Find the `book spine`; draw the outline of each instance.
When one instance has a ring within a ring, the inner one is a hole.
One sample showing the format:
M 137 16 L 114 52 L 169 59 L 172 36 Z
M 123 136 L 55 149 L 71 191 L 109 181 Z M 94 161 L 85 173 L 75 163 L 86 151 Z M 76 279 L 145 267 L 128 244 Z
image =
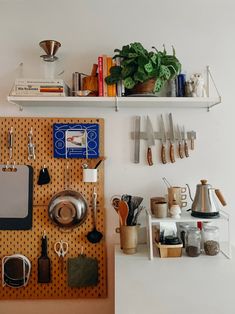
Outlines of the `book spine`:
M 104 96 L 103 89 L 103 58 L 104 57 L 100 56 L 98 58 L 98 84 L 99 96 Z
M 64 94 L 66 93 L 47 93 L 49 92 L 45 93 L 43 92 L 37 93 L 33 93 L 30 91 L 14 92 L 14 91 L 9 95 L 14 96 L 20 96 L 25 97 L 23 96 L 32 97 L 56 97 L 61 96 L 63 97 L 68 96 Z
M 49 87 L 49 88 L 47 87 L 43 88 L 45 87 L 40 87 L 40 92 L 49 93 L 56 93 L 54 92 L 60 93 L 64 92 L 63 87 L 61 88 L 54 87 L 56 88 Z
M 15 85 L 25 85 L 23 86 L 32 85 L 49 85 L 54 86 L 61 85 L 63 86 L 65 84 L 63 80 L 55 80 L 37 79 L 16 79 L 15 81 Z
M 116 97 L 117 93 L 116 94 L 116 89 L 117 85 L 115 84 L 111 85 L 112 87 L 112 96 L 115 97 Z M 112 66 L 115 66 L 115 63 L 113 59 L 111 60 L 112 62 Z
M 108 95 L 107 89 L 108 91 L 107 85 L 105 81 L 105 79 L 107 76 L 107 55 L 103 55 L 103 96 L 105 97 L 109 96 Z
M 107 59 L 107 75 L 110 75 L 110 69 L 112 66 L 112 58 L 108 56 Z M 113 96 L 113 85 L 107 85 L 107 96 Z

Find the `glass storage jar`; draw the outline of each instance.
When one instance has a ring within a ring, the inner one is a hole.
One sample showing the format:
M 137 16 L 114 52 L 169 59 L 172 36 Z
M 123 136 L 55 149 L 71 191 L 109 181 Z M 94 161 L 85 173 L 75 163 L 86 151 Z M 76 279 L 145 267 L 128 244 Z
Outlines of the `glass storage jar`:
M 219 228 L 216 226 L 207 226 L 203 227 L 203 242 L 204 250 L 205 254 L 212 256 L 216 255 L 218 254 L 220 250 L 219 237 Z
M 183 248 L 185 248 L 185 241 L 187 230 L 191 227 L 190 224 L 184 223 L 180 224 L 179 223 L 178 230 L 178 235 L 181 240 L 183 244 Z
M 196 257 L 200 255 L 201 251 L 201 232 L 199 228 L 195 227 L 190 227 L 187 229 L 186 238 L 186 254 L 191 257 Z

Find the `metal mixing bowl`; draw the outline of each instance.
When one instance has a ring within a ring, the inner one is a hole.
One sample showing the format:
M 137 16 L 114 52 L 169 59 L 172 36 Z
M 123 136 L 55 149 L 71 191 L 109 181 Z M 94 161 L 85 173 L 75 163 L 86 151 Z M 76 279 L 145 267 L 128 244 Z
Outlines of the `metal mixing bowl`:
M 50 201 L 48 206 L 48 210 L 49 216 L 53 223 L 60 227 L 65 228 L 73 228 L 78 226 L 82 224 L 86 220 L 88 209 L 87 203 L 85 199 L 82 194 L 76 191 L 70 190 L 65 190 L 54 195 Z

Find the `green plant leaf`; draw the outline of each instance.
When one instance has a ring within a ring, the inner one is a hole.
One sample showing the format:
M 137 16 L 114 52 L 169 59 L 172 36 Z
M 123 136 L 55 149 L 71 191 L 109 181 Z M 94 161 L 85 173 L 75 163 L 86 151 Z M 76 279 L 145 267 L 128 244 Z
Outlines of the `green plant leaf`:
M 135 85 L 136 84 L 134 80 L 130 77 L 128 77 L 124 79 L 123 83 L 125 88 L 130 89 L 132 89 Z
M 163 80 L 167 80 L 171 77 L 171 73 L 167 66 L 163 65 L 160 66 L 159 77 L 165 79 Z
M 134 77 L 133 77 L 136 83 L 137 82 L 141 82 L 141 83 L 147 80 L 148 78 L 148 77 L 145 72 L 136 72 L 135 74 L 134 72 Z
M 120 77 L 121 75 L 122 70 L 121 66 L 112 66 L 110 69 L 110 75 L 114 77 Z
M 123 67 L 121 72 L 122 78 L 127 78 L 127 77 L 132 75 L 135 71 L 135 66 L 133 65 L 129 65 L 125 67 Z
M 153 66 L 151 61 L 147 63 L 144 65 L 144 68 L 147 73 L 151 73 L 153 70 Z
M 150 55 L 150 58 L 152 62 L 152 63 L 156 65 L 157 64 L 157 60 L 158 58 L 157 54 L 153 53 Z
M 130 64 L 134 64 L 132 65 L 137 64 L 137 62 L 135 58 L 131 58 L 133 59 L 125 59 L 121 61 L 121 66 L 124 67 L 129 65 Z
M 133 43 L 130 44 L 131 48 L 133 48 L 135 52 L 139 55 L 146 55 L 148 53 L 146 49 L 143 47 L 141 43 L 137 42 Z
M 154 87 L 154 92 L 156 93 L 160 91 L 163 85 L 163 80 L 162 79 L 158 77 L 156 80 Z
M 128 58 L 137 58 L 138 56 L 138 54 L 133 52 L 131 52 L 128 54 Z
M 130 49 L 129 45 L 124 45 L 126 46 L 123 46 L 120 55 L 121 53 L 124 57 L 128 57 L 129 51 L 130 53 Z
M 117 77 L 114 77 L 110 75 L 105 78 L 105 82 L 109 85 L 115 84 L 119 82 L 121 80 Z
M 142 56 L 138 57 L 138 58 L 137 62 L 138 60 L 138 65 L 144 69 L 145 63 L 146 65 L 149 61 L 148 58 L 145 57 L 145 56 Z

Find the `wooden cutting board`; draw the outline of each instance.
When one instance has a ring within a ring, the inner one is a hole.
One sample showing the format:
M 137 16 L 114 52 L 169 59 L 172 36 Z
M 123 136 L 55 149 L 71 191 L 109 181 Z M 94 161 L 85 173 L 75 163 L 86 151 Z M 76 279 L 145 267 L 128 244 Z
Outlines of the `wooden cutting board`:
M 0 197 L 1 201 L 0 206 L 0 230 L 27 230 L 32 228 L 32 206 L 33 204 L 32 200 L 33 194 L 33 169 L 31 166 L 23 165 L 17 165 L 11 170 L 6 169 L 6 165 L 0 165 Z

